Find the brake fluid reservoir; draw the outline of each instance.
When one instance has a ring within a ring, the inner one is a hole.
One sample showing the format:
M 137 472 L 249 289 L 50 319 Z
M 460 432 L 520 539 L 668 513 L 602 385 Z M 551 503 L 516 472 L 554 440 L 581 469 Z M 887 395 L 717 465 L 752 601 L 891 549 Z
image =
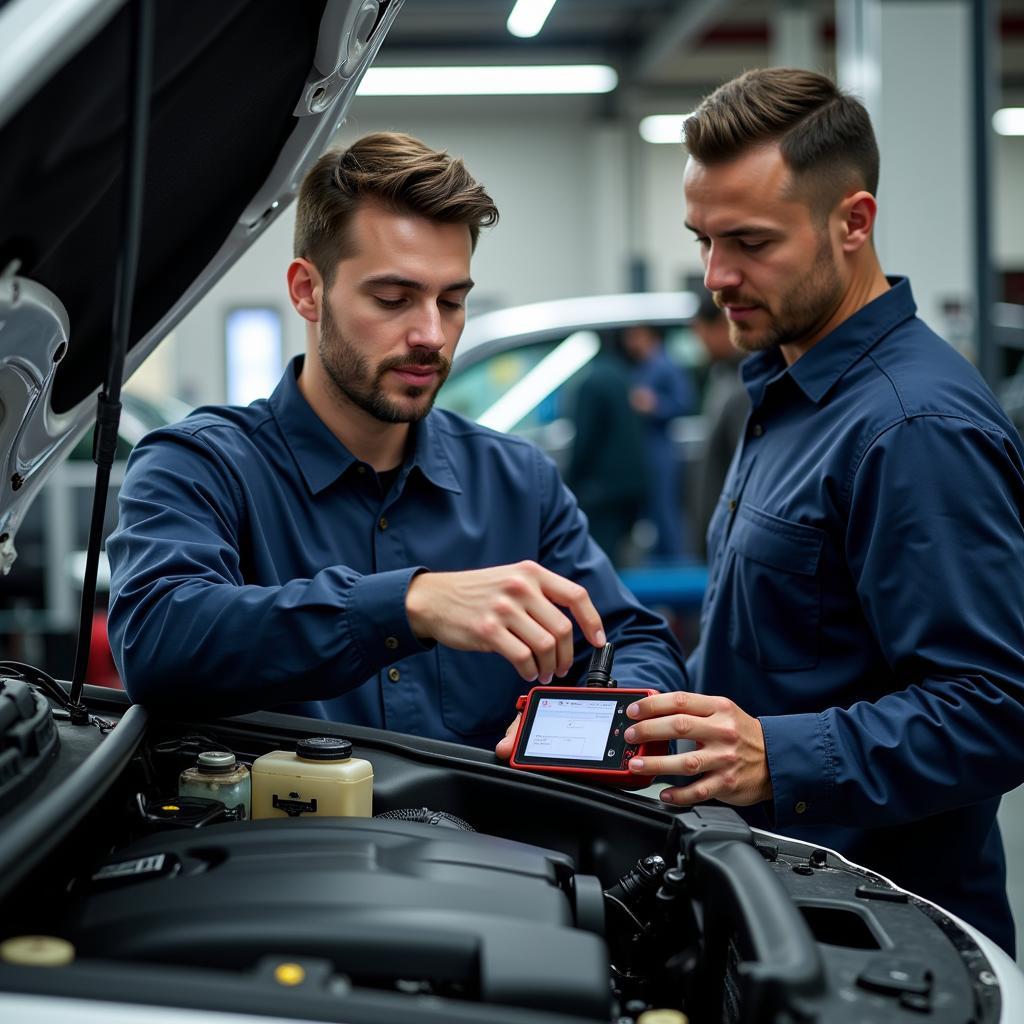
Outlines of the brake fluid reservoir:
M 242 805 L 242 817 L 250 818 L 251 788 L 250 773 L 247 765 L 237 761 L 233 753 L 219 751 L 200 753 L 195 766 L 182 772 L 179 778 L 178 792 L 180 796 L 191 796 L 219 800 L 229 808 Z
M 256 759 L 252 767 L 252 818 L 296 817 L 302 815 L 371 817 L 372 813 L 373 768 L 369 761 L 352 756 L 351 741 L 332 737 L 313 737 L 297 741 L 296 752 L 273 751 Z

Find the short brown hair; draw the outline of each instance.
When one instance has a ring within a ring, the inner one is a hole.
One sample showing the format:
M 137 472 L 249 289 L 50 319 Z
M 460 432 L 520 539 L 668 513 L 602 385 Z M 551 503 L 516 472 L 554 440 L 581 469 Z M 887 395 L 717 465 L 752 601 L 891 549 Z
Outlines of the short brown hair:
M 293 255 L 309 259 L 318 269 L 329 287 L 339 262 L 353 253 L 347 227 L 362 202 L 375 202 L 394 212 L 421 216 L 434 221 L 467 225 L 474 249 L 481 229 L 497 222 L 499 213 L 489 194 L 470 176 L 462 160 L 432 149 L 409 134 L 383 132 L 366 135 L 346 149 L 330 150 L 318 159 L 303 180 L 298 198 Z
M 684 142 L 692 158 L 707 165 L 729 161 L 754 147 L 775 142 L 794 176 L 794 192 L 805 196 L 816 211 L 827 213 L 853 182 L 876 195 L 879 175 L 879 152 L 868 113 L 860 101 L 840 90 L 828 77 L 811 71 L 789 68 L 753 69 L 724 84 L 706 98 L 684 123 Z

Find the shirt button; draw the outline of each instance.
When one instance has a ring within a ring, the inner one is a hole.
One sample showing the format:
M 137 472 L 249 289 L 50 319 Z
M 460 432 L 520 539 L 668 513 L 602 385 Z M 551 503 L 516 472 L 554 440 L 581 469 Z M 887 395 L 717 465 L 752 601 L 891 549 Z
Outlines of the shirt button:
M 761 437 L 764 432 L 764 428 L 762 424 L 758 423 L 753 425 L 752 432 L 754 437 Z
M 397 638 L 393 636 L 388 636 L 385 640 L 385 644 L 386 648 L 390 650 L 394 650 L 398 648 L 399 642 Z
M 357 473 L 364 476 L 367 470 L 365 465 L 361 464 L 357 466 Z
M 395 682 L 399 681 L 401 677 L 400 671 L 396 668 L 393 667 L 388 670 L 388 677 L 390 681 Z
M 733 513 L 737 507 L 737 501 L 734 499 L 730 499 L 728 502 L 728 510 Z
M 378 523 L 380 530 L 385 531 L 388 527 L 388 522 L 387 518 L 382 516 Z
M 797 814 L 802 814 L 806 812 L 808 808 L 808 804 L 802 800 L 796 803 L 794 809 Z

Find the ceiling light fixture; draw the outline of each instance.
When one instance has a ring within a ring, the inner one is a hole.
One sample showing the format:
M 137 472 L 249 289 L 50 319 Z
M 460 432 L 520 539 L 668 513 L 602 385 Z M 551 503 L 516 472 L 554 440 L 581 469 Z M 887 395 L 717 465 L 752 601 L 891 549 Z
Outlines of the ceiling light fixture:
M 1009 107 L 997 110 L 993 117 L 993 127 L 998 134 L 1005 136 L 1024 136 L 1024 107 Z
M 618 76 L 612 67 L 605 65 L 525 65 L 520 66 L 442 67 L 372 67 L 367 70 L 358 90 L 358 96 L 512 95 L 595 94 L 612 92 L 618 84 Z
M 683 123 L 690 114 L 666 114 L 652 115 L 642 118 L 639 127 L 639 132 L 644 141 L 655 144 L 680 144 L 682 140 Z
M 531 38 L 536 36 L 541 30 L 556 0 L 517 0 L 517 1 L 507 20 L 507 28 L 510 33 L 521 38 Z

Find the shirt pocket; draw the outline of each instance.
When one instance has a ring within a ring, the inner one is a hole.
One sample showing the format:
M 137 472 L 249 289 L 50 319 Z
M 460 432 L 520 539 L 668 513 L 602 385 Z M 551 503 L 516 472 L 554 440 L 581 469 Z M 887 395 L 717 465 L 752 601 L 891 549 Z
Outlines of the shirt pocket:
M 817 666 L 820 656 L 821 634 L 821 585 L 818 570 L 825 532 L 813 526 L 791 522 L 751 506 L 740 506 L 728 543 L 733 557 L 728 638 L 730 647 L 736 654 L 766 670 L 805 670 Z
M 459 736 L 483 738 L 502 735 L 515 717 L 517 697 L 531 687 L 512 668 L 495 654 L 457 651 L 439 644 L 437 648 L 441 695 L 441 715 L 446 726 Z

